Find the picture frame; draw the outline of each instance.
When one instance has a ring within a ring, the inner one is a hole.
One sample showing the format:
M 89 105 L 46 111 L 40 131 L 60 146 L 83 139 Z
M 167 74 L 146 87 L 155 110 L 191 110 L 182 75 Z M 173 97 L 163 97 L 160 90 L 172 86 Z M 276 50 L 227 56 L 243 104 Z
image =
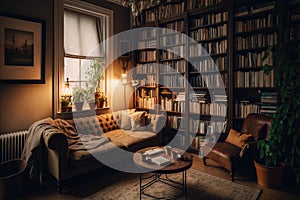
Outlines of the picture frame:
M 9 14 L 4 14 L 0 13 L 0 83 L 12 83 L 45 84 L 45 21 L 40 19 L 33 19 L 33 18 L 17 16 Z

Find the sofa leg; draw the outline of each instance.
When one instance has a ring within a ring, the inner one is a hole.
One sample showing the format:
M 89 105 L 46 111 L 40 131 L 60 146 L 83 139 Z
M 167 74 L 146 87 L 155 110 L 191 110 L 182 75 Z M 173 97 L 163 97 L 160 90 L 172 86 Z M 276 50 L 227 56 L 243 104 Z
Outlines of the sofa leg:
M 63 190 L 62 186 L 62 182 L 61 181 L 57 181 L 57 190 L 61 195 L 62 193 L 62 188 Z
M 234 181 L 234 172 L 232 171 L 230 172 L 231 180 L 233 183 Z
M 206 159 L 206 157 L 203 157 L 202 159 L 204 167 L 205 166 L 207 166 Z

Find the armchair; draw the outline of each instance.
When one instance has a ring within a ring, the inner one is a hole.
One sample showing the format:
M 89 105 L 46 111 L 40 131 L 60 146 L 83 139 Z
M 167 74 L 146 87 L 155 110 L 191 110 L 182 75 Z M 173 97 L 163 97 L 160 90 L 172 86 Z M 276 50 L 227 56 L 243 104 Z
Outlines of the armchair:
M 256 152 L 251 150 L 255 150 L 256 142 L 259 140 L 266 139 L 269 133 L 271 124 L 272 122 L 272 118 L 261 114 L 250 113 L 246 118 L 243 123 L 241 128 L 240 133 L 245 134 L 252 134 L 253 138 L 253 141 L 249 143 L 250 145 L 250 149 L 247 143 L 247 148 L 249 148 L 249 151 L 245 152 L 245 145 L 242 147 L 237 146 L 227 141 L 223 141 L 217 142 L 213 148 L 203 159 L 204 166 L 206 164 L 206 159 L 210 159 L 217 163 L 221 166 L 229 171 L 231 176 L 231 180 L 234 181 L 234 177 L 235 173 L 239 167 L 243 164 L 245 164 L 253 166 L 253 160 Z

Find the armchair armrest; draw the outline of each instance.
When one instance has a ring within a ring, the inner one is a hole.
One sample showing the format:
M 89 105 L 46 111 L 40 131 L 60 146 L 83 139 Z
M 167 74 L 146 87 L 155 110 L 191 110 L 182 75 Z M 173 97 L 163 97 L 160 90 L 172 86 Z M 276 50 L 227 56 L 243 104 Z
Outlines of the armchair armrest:
M 239 155 L 241 158 L 246 154 L 251 157 L 254 158 L 257 154 L 257 141 L 253 141 L 246 143 L 242 148 Z

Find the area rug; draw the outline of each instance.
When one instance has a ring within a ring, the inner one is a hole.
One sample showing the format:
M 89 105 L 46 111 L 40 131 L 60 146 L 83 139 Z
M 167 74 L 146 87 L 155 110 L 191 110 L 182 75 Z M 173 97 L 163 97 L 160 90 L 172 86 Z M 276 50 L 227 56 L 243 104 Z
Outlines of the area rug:
M 225 199 L 248 200 L 254 200 L 258 198 L 260 190 L 246 186 L 241 185 L 221 178 L 216 177 L 200 171 L 192 169 L 187 170 L 187 199 L 191 200 L 206 199 Z M 98 200 L 134 200 L 139 199 L 139 175 L 134 175 L 134 176 L 123 181 L 120 181 L 103 189 L 88 197 L 85 199 Z M 180 191 L 176 190 L 167 185 L 158 182 L 147 188 L 145 192 L 151 194 L 153 194 L 158 197 L 164 197 L 167 199 Z M 176 181 L 181 181 L 182 173 L 176 173 L 178 174 L 168 175 L 169 178 Z M 143 194 L 142 199 L 146 200 L 150 200 L 151 198 L 144 195 Z M 185 199 L 185 196 L 183 196 L 178 199 Z

